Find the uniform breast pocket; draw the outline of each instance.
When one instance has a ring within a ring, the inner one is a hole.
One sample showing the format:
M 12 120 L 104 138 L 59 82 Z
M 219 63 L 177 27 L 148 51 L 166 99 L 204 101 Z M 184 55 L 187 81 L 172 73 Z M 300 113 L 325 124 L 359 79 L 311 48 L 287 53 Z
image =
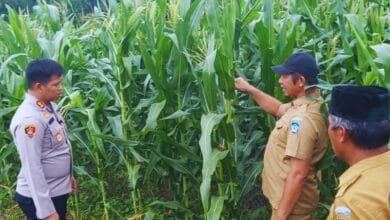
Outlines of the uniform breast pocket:
M 51 141 L 53 146 L 63 145 L 65 137 L 64 136 L 61 126 L 57 125 L 53 125 L 49 127 L 51 135 Z
M 282 143 L 286 142 L 287 134 L 287 125 L 285 121 L 280 120 L 276 122 L 274 131 L 275 133 L 275 135 L 279 141 L 284 142 Z

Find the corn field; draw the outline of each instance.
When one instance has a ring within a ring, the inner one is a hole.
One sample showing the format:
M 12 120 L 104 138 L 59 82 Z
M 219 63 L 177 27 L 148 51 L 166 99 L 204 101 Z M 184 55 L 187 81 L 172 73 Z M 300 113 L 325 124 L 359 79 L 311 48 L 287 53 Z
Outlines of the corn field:
M 35 58 L 45 57 L 57 60 L 65 69 L 62 98 L 58 101 L 68 126 L 74 157 L 74 173 L 79 185 L 78 194 L 70 199 L 68 207 L 69 219 L 270 219 L 271 208 L 261 192 L 261 173 L 264 147 L 275 120 L 260 109 L 248 95 L 236 92 L 234 88 L 234 78 L 241 75 L 258 87 L 283 101 L 287 101 L 277 83 L 277 77 L 269 67 L 281 63 L 296 50 L 304 50 L 314 55 L 320 66 L 320 87 L 325 98 L 329 101 L 329 89 L 338 84 L 380 85 L 390 88 L 390 4 L 388 0 L 325 0 L 321 1 L 305 0 L 112 0 L 99 4 L 90 15 L 75 16 L 67 3 L 50 4 L 40 3 L 31 10 L 16 10 L 8 7 L 8 13 L 0 16 L 0 219 L 19 219 L 22 215 L 13 198 L 20 162 L 8 128 L 14 112 L 23 99 L 26 89 L 24 71 L 28 62 Z M 321 195 L 320 203 L 314 214 L 314 219 L 324 219 L 333 200 L 337 184 L 337 178 L 346 167 L 337 159 L 330 148 L 318 166 Z

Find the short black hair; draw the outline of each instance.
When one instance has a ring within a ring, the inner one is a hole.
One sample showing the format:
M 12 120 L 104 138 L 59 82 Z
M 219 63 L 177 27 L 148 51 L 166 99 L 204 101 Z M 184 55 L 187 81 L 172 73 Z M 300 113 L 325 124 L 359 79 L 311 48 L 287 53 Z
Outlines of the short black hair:
M 344 127 L 348 132 L 350 136 L 353 143 L 358 147 L 362 149 L 374 149 L 379 148 L 388 143 L 390 138 L 390 120 L 387 119 L 379 121 L 355 121 L 346 119 L 330 114 L 330 118 L 332 123 L 332 129 L 339 127 Z
M 31 61 L 28 65 L 26 69 L 26 77 L 28 88 L 31 89 L 34 84 L 34 83 L 39 82 L 43 84 L 45 84 L 50 81 L 51 77 L 54 75 L 61 76 L 63 72 L 63 67 L 57 62 L 53 60 L 45 58 L 39 58 L 41 59 L 36 59 Z

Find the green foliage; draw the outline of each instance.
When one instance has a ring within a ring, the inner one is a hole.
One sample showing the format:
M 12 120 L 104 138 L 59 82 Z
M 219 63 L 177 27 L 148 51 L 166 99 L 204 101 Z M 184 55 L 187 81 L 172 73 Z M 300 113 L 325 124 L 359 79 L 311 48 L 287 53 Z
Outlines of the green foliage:
M 180 219 L 247 219 L 270 218 L 270 208 L 260 190 L 263 152 L 268 135 L 273 126 L 274 118 L 264 113 L 248 95 L 234 92 L 234 77 L 243 76 L 253 84 L 284 101 L 284 98 L 270 67 L 280 63 L 294 51 L 303 50 L 312 53 L 320 64 L 323 94 L 329 101 L 329 90 L 335 83 L 372 84 L 390 87 L 389 54 L 390 34 L 389 7 L 385 7 L 385 1 L 336 1 L 206 0 L 124 0 L 118 1 L 68 1 L 66 5 L 57 1 L 48 1 L 36 5 L 30 1 L 25 3 L 31 10 L 20 11 L 9 6 L 5 15 L 0 18 L 0 147 L 0 216 L 19 218 L 20 214 L 11 200 L 20 163 L 8 129 L 11 117 L 26 91 L 23 72 L 28 62 L 36 57 L 48 57 L 59 61 L 65 67 L 63 96 L 59 102 L 67 122 L 74 153 L 75 172 L 80 188 L 78 195 L 71 198 L 69 214 L 75 219 L 95 218 L 110 219 L 142 218 L 153 219 L 175 218 Z M 324 219 L 334 195 L 338 177 L 345 168 L 330 149 L 318 166 L 322 173 L 320 204 L 314 214 L 316 219 Z M 89 12 L 92 4 L 97 6 L 93 13 L 78 15 L 80 11 Z M 79 10 L 81 2 L 88 6 L 89 10 Z
M 11 8 L 18 10 L 29 11 L 31 11 L 32 7 L 38 3 L 39 2 L 45 2 L 48 4 L 54 4 L 58 2 L 59 1 L 53 0 L 45 0 L 41 1 L 33 0 L 17 0 L 19 1 L 11 0 L 0 0 L 0 15 L 2 14 L 6 14 L 7 10 L 6 5 L 7 5 Z M 64 2 L 68 3 L 70 8 L 71 8 L 72 13 L 89 13 L 93 11 L 93 7 L 97 5 L 100 1 L 101 0 L 85 0 L 81 1 L 77 0 L 68 0 Z

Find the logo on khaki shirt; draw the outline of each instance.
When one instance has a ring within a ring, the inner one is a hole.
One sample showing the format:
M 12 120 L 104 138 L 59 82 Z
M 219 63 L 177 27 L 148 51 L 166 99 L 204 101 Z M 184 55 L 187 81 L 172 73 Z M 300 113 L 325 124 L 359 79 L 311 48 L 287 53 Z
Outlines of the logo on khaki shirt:
M 304 120 L 300 117 L 294 117 L 291 119 L 291 123 L 290 128 L 291 134 L 298 134 L 300 130 L 301 124 L 301 122 Z
M 348 207 L 344 206 L 337 206 L 335 209 L 336 219 L 339 220 L 346 220 L 350 219 L 351 210 Z

